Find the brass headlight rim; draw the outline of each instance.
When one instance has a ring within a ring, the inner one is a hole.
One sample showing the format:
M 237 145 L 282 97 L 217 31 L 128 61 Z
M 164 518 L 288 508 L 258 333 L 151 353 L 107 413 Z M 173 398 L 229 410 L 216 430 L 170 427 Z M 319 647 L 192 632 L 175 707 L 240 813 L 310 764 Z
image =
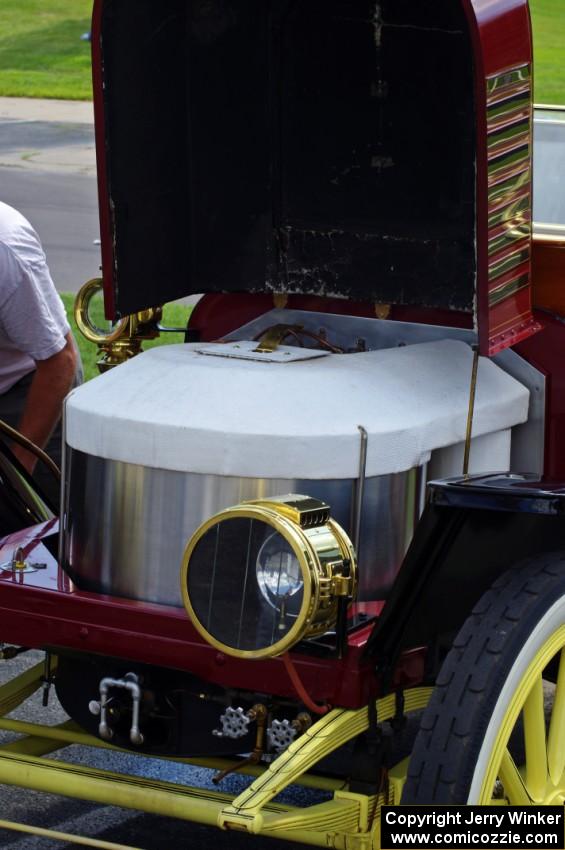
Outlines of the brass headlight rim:
M 239 505 L 220 512 L 207 520 L 197 529 L 189 540 L 183 554 L 181 569 L 181 591 L 184 605 L 192 624 L 208 644 L 229 656 L 241 659 L 258 660 L 280 656 L 297 644 L 307 631 L 312 619 L 312 612 L 317 610 L 320 594 L 320 576 L 315 566 L 318 559 L 313 548 L 300 527 L 273 509 L 250 505 Z M 258 519 L 275 529 L 291 546 L 297 558 L 303 578 L 304 596 L 296 621 L 283 638 L 276 643 L 259 650 L 238 650 L 216 639 L 201 623 L 192 605 L 188 590 L 188 578 L 190 559 L 200 539 L 212 528 L 219 523 L 231 518 Z
M 129 317 L 125 317 L 119 320 L 110 332 L 106 333 L 94 326 L 89 317 L 88 312 L 91 299 L 97 292 L 103 290 L 103 278 L 92 278 L 81 287 L 75 299 L 74 308 L 74 316 L 78 329 L 87 340 L 98 345 L 113 343 L 120 339 L 128 327 Z

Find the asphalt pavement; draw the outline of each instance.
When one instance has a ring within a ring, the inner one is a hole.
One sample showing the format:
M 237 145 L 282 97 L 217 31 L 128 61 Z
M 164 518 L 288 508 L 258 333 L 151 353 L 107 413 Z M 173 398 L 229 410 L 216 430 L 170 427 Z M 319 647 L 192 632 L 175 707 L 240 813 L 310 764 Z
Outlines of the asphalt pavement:
M 85 281 L 99 274 L 100 260 L 99 231 L 93 115 L 92 103 L 12 98 L 0 98 L 0 200 L 18 208 L 31 222 L 41 237 L 55 284 L 60 292 L 76 292 Z

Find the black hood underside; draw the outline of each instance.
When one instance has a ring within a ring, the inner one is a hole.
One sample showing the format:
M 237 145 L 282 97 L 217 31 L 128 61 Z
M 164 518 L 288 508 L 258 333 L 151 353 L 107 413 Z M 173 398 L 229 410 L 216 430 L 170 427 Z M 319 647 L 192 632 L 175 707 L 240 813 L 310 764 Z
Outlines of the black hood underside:
M 464 13 L 456 0 L 161 0 L 105 0 L 102 10 L 101 38 L 107 179 L 105 203 L 111 220 L 115 303 L 119 315 L 189 294 L 209 291 L 288 292 L 472 311 L 475 283 L 475 154 L 472 56 Z

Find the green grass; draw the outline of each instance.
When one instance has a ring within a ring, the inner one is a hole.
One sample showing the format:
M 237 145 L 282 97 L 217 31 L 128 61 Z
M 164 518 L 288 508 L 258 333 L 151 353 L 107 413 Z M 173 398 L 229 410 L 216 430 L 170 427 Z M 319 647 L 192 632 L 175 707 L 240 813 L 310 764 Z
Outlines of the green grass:
M 92 5 L 92 0 L 0 0 L 0 95 L 88 100 L 92 97 L 90 43 L 79 40 L 81 35 L 89 30 Z
M 565 0 L 530 0 L 530 5 L 534 36 L 534 95 L 536 103 L 555 104 L 565 105 Z
M 89 380 L 99 374 L 96 364 L 97 356 L 97 348 L 94 344 L 87 341 L 78 330 L 74 321 L 73 308 L 75 296 L 69 293 L 65 293 L 61 295 L 66 309 L 68 318 L 80 350 L 85 374 L 85 380 Z M 169 327 L 185 327 L 192 308 L 174 303 L 165 306 L 162 324 Z M 143 351 L 159 345 L 183 342 L 184 338 L 183 334 L 177 333 L 162 333 L 160 337 L 155 340 L 143 343 Z M 92 302 L 91 318 L 97 326 L 104 327 L 103 310 L 101 300 Z
M 80 35 L 90 29 L 91 0 L 0 0 L 0 95 L 73 99 L 87 99 L 91 98 L 90 44 L 80 40 Z M 565 104 L 565 0 L 530 0 L 534 31 L 535 55 L 535 102 Z

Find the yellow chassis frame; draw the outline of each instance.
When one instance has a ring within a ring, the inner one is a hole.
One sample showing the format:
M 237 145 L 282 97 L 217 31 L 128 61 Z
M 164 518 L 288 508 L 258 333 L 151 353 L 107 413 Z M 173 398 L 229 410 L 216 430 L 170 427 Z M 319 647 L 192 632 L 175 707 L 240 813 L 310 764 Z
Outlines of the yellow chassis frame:
M 117 749 L 83 732 L 72 722 L 47 726 L 5 718 L 42 685 L 43 664 L 38 664 L 0 687 L 0 729 L 20 734 L 21 738 L 0 746 L 0 783 L 182 819 L 227 830 L 238 830 L 336 850 L 380 850 L 380 805 L 399 803 L 407 763 L 402 762 L 389 773 L 388 800 L 381 794 L 373 797 L 349 792 L 343 781 L 316 776 L 308 773 L 319 761 L 366 730 L 368 726 L 367 707 L 357 710 L 334 709 L 320 719 L 267 767 L 246 767 L 241 771 L 255 777 L 244 791 L 235 797 L 224 793 L 97 769 L 49 759 L 44 756 L 72 744 Z M 331 800 L 303 808 L 271 802 L 284 789 L 293 784 L 334 792 Z M 117 848 L 122 845 L 62 834 L 0 820 L 0 828 L 13 829 L 103 848 Z M 432 689 L 416 688 L 405 692 L 405 709 L 407 713 L 425 708 Z M 177 762 L 215 769 L 224 769 L 237 763 L 217 758 L 192 758 Z M 376 701 L 379 721 L 393 718 L 395 711 L 395 696 L 390 695 Z

